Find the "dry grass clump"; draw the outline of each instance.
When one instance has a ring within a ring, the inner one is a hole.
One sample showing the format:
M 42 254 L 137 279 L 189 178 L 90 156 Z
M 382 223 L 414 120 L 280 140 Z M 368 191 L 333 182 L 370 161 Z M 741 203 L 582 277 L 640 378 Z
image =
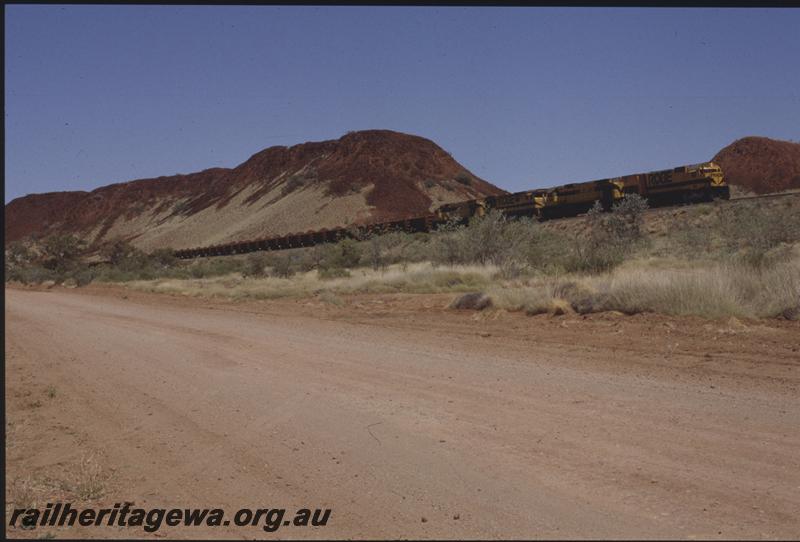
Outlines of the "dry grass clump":
M 8 483 L 7 492 L 8 505 L 13 504 L 15 508 L 24 508 L 26 509 L 35 507 L 37 503 L 37 495 L 43 490 L 33 479 L 30 475 L 23 478 L 17 478 Z
M 496 270 L 490 266 L 453 266 L 432 268 L 429 263 L 409 265 L 405 270 L 400 266 L 393 266 L 383 273 L 369 272 L 362 273 L 361 277 L 356 276 L 344 281 L 337 286 L 337 291 L 341 293 L 426 293 L 467 292 L 482 288 L 489 285 L 491 281 L 491 276 Z
M 544 278 L 530 281 L 524 286 L 513 288 L 494 288 L 490 293 L 496 305 L 509 310 L 525 310 L 528 314 L 553 313 L 566 302 L 575 311 L 581 313 L 617 311 L 629 314 L 648 312 L 679 316 L 693 315 L 708 318 L 740 317 L 751 318 L 772 318 L 800 305 L 800 258 L 766 267 L 754 267 L 742 264 L 716 263 L 698 264 L 694 266 L 658 267 L 652 262 L 638 265 L 634 263 L 600 276 L 575 276 L 565 279 Z
M 426 293 L 463 292 L 479 290 L 489 285 L 493 274 L 498 270 L 493 266 L 444 266 L 434 267 L 428 262 L 405 265 L 393 265 L 380 270 L 362 268 L 353 270 L 347 275 L 329 278 L 314 271 L 299 273 L 287 278 L 275 277 L 244 277 L 238 273 L 217 277 L 193 279 L 162 279 L 127 283 L 131 287 L 139 290 L 202 297 L 220 297 L 236 299 L 272 299 L 284 297 L 308 297 L 326 292 L 338 294 L 373 293 Z
M 658 271 L 635 269 L 621 269 L 597 287 L 608 294 L 606 302 L 608 308 L 626 313 L 651 312 L 680 316 L 695 315 L 710 318 L 719 318 L 731 316 L 752 318 L 775 317 L 787 309 L 800 304 L 800 260 L 794 260 L 765 267 L 753 267 L 748 265 L 729 263 L 718 263 L 692 269 L 662 269 Z
M 102 496 L 104 489 L 104 481 L 101 467 L 94 456 L 90 454 L 82 457 L 79 464 L 78 479 L 75 490 L 78 497 L 84 500 L 95 500 Z
M 106 488 L 105 484 L 109 477 L 103 470 L 94 453 L 86 453 L 81 456 L 75 470 L 62 470 L 61 474 L 67 474 L 66 478 L 53 478 L 40 473 L 36 475 L 29 474 L 23 477 L 16 477 L 7 484 L 7 503 L 15 508 L 30 508 L 43 507 L 45 503 L 63 499 L 70 500 L 75 498 L 84 501 L 96 501 L 104 495 Z
M 513 286 L 505 285 L 495 287 L 490 290 L 490 294 L 496 306 L 513 311 L 523 311 L 529 315 L 548 313 L 553 314 L 563 314 L 574 311 L 581 312 L 592 312 L 590 311 L 580 311 L 575 307 L 585 299 L 594 298 L 599 294 L 593 285 L 590 278 L 577 275 L 565 275 L 564 278 L 545 276 L 524 281 Z
M 628 314 L 651 312 L 673 315 L 695 315 L 713 318 L 728 316 L 746 317 L 750 315 L 737 290 L 731 287 L 729 276 L 721 274 L 715 268 L 684 270 L 667 269 L 656 272 L 645 270 L 631 270 L 621 271 L 611 276 L 606 283 L 599 287 L 608 294 L 603 303 L 605 310 L 616 310 Z
M 326 279 L 314 270 L 287 277 L 243 277 L 239 272 L 224 276 L 196 279 L 164 279 L 129 283 L 130 287 L 141 290 L 193 296 L 239 299 L 266 299 L 319 296 L 328 303 L 338 305 L 340 295 L 367 293 L 429 293 L 486 292 L 496 307 L 533 314 L 547 313 L 560 314 L 574 311 L 582 314 L 615 310 L 628 314 L 651 312 L 677 316 L 694 315 L 709 318 L 739 317 L 752 318 L 775 317 L 800 305 L 800 255 L 789 260 L 765 266 L 756 266 L 728 261 L 687 261 L 654 258 L 630 261 L 619 267 L 599 275 L 584 274 L 540 275 L 534 278 L 505 280 L 494 265 L 470 265 L 434 266 L 429 263 L 397 264 L 378 270 L 363 268 L 352 269 L 348 275 Z

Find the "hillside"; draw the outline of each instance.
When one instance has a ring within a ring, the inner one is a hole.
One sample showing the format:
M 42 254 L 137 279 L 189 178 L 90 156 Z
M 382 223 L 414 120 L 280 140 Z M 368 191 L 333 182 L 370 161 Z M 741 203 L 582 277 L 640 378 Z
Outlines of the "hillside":
M 444 203 L 505 192 L 470 173 L 439 146 L 426 138 L 385 130 L 350 132 L 337 140 L 271 147 L 257 153 L 235 168 L 215 168 L 189 174 L 138 180 L 105 186 L 89 192 L 61 192 L 30 195 L 13 200 L 5 206 L 6 242 L 59 232 L 75 233 L 96 246 L 110 240 L 122 238 L 145 250 L 168 247 L 177 249 L 324 228 L 344 226 L 361 221 L 388 220 L 426 213 Z
M 734 142 L 717 153 L 713 160 L 721 165 L 729 183 L 759 194 L 800 188 L 800 143 L 778 140 L 762 137 L 745 137 Z

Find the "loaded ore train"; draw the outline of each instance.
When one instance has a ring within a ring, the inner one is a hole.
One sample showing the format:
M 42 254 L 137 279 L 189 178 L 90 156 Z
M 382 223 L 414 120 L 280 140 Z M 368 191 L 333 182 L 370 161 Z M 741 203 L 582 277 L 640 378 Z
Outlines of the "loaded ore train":
M 481 217 L 494 208 L 511 217 L 529 217 L 539 220 L 576 216 L 589 211 L 598 201 L 606 211 L 628 194 L 637 194 L 647 199 L 651 207 L 710 201 L 717 199 L 729 199 L 730 193 L 721 168 L 713 161 L 652 172 L 564 185 L 551 188 L 525 191 L 442 205 L 429 214 L 400 220 L 362 224 L 342 228 L 326 229 L 175 251 L 174 256 L 183 259 L 241 254 L 250 252 L 291 249 L 338 241 L 345 238 L 359 238 L 392 231 L 417 232 L 429 232 L 446 223 L 465 223 L 473 217 Z

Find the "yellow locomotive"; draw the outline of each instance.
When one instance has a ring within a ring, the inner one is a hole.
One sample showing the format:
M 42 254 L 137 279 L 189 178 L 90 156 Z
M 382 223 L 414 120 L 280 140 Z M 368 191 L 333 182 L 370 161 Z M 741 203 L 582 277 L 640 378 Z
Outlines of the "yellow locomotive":
M 670 169 L 560 186 L 549 190 L 546 203 L 539 216 L 543 218 L 551 218 L 571 216 L 587 212 L 598 200 L 606 211 L 627 194 L 635 193 L 647 199 L 650 207 L 705 201 L 711 201 L 716 198 L 729 199 L 730 193 L 720 166 L 712 162 L 681 166 Z
M 720 166 L 712 162 L 684 166 L 642 174 L 625 176 L 614 180 L 619 190 L 615 195 L 616 200 L 628 193 L 636 193 L 648 199 L 651 206 L 666 205 L 680 203 L 689 203 L 699 201 L 710 201 L 716 198 L 729 199 L 730 193 Z

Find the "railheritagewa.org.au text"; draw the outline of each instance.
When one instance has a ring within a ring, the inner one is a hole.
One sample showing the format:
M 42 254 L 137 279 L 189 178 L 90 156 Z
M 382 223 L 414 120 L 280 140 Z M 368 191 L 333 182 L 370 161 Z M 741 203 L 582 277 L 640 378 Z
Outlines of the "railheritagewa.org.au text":
M 111 508 L 74 508 L 71 503 L 48 503 L 45 508 L 19 508 L 12 510 L 8 526 L 26 529 L 75 526 L 112 526 L 141 528 L 146 532 L 154 532 L 164 527 L 194 527 L 198 526 L 217 527 L 229 526 L 248 527 L 260 527 L 267 532 L 273 532 L 283 527 L 325 527 L 331 518 L 331 509 L 315 509 L 303 508 L 292 512 L 282 508 L 243 508 L 230 515 L 222 509 L 178 508 L 157 508 L 147 509 L 134 507 L 129 503 L 117 503 Z

